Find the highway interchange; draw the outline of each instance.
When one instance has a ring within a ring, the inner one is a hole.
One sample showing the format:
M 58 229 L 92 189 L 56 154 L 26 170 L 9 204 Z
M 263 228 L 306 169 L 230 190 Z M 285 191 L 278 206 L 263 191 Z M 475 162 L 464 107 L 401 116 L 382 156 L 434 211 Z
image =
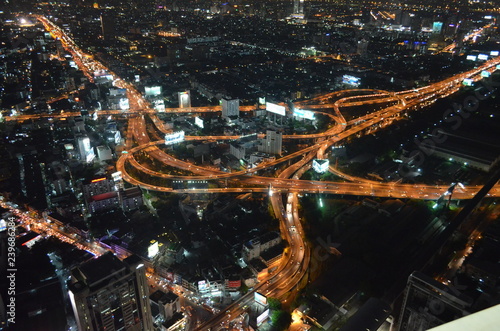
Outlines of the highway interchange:
M 147 190 L 180 193 L 239 193 L 252 192 L 268 194 L 276 216 L 280 221 L 281 235 L 290 245 L 277 270 L 248 293 L 230 305 L 223 311 L 196 328 L 200 330 L 219 329 L 222 323 L 237 317 L 253 302 L 253 293 L 257 291 L 268 296 L 287 300 L 288 296 L 299 290 L 301 282 L 306 281 L 312 251 L 303 238 L 303 231 L 298 213 L 298 195 L 304 193 L 315 193 L 421 199 L 438 200 L 450 186 L 377 182 L 347 175 L 332 167 L 330 171 L 345 179 L 346 182 L 307 181 L 299 179 L 303 173 L 309 169 L 314 158 L 325 159 L 331 146 L 341 143 L 349 138 L 369 133 L 389 125 L 399 117 L 404 117 L 408 112 L 418 110 L 460 90 L 464 79 L 469 78 L 478 81 L 483 70 L 493 72 L 500 61 L 498 57 L 485 62 L 476 68 L 424 87 L 394 93 L 376 90 L 354 90 L 333 92 L 307 101 L 294 104 L 296 108 L 311 109 L 327 114 L 335 124 L 325 132 L 311 135 L 285 135 L 282 139 L 311 139 L 311 145 L 299 151 L 261 164 L 254 168 L 228 173 L 201 166 L 177 159 L 160 148 L 164 140 L 151 140 L 146 127 L 146 116 L 148 116 L 162 135 L 170 132 L 156 115 L 155 111 L 132 84 L 122 80 L 103 65 L 81 50 L 59 27 L 43 16 L 37 16 L 54 38 L 59 38 L 65 47 L 73 56 L 77 64 L 92 81 L 94 71 L 105 70 L 114 77 L 114 85 L 126 89 L 130 104 L 128 128 L 126 142 L 126 151 L 118 160 L 116 166 L 126 181 Z M 204 189 L 175 189 L 143 182 L 128 172 L 129 166 L 148 176 L 173 180 L 214 180 L 237 178 L 246 187 L 224 187 Z M 163 173 L 140 163 L 134 155 L 141 151 L 165 165 L 193 174 L 189 176 L 170 175 Z M 346 122 L 341 108 L 375 104 L 384 105 L 382 109 Z M 209 112 L 218 112 L 222 109 L 216 105 L 207 107 L 175 108 L 165 110 L 175 114 Z M 42 117 L 61 118 L 81 115 L 69 112 L 60 114 L 36 115 L 19 115 L 5 120 L 28 120 Z M 469 186 L 454 192 L 453 199 L 470 199 L 480 190 L 481 186 Z M 236 140 L 238 136 L 186 136 L 185 141 L 206 140 Z M 258 176 L 260 171 L 286 163 L 290 164 L 274 177 Z M 123 111 L 110 110 L 98 112 L 108 115 L 122 115 Z M 490 196 L 500 196 L 500 186 L 496 185 L 489 193 Z M 241 111 L 251 111 L 254 107 L 241 107 Z

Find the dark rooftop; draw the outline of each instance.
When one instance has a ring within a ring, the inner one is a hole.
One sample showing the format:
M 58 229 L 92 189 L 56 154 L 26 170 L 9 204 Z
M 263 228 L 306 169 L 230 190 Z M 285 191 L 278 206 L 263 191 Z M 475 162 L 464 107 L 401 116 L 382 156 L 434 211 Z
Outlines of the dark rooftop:
M 79 268 L 81 272 L 85 277 L 87 284 L 91 286 L 96 283 L 111 277 L 111 276 L 117 272 L 124 271 L 126 265 L 110 252 L 103 255 L 96 259 L 94 259 L 83 264 Z

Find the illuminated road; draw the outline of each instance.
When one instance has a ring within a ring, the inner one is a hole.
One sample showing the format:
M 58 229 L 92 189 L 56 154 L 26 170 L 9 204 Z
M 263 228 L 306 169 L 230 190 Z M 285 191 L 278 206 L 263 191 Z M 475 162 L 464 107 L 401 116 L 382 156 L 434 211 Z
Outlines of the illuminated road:
M 38 17 L 53 36 L 60 39 L 73 56 L 78 66 L 93 80 L 93 72 L 104 70 L 112 75 L 115 85 L 126 89 L 130 104 L 130 110 L 124 112 L 110 110 L 98 112 L 104 115 L 129 115 L 126 142 L 126 153 L 122 154 L 116 165 L 125 180 L 134 185 L 153 191 L 181 193 L 245 193 L 250 192 L 269 193 L 274 212 L 279 220 L 282 237 L 289 242 L 290 246 L 276 271 L 266 279 L 258 284 L 252 291 L 226 308 L 223 312 L 196 328 L 200 330 L 217 327 L 223 322 L 237 317 L 253 299 L 253 292 L 258 291 L 266 295 L 285 299 L 299 289 L 301 281 L 305 279 L 310 260 L 310 249 L 303 240 L 303 232 L 297 209 L 298 193 L 317 193 L 360 196 L 368 196 L 438 200 L 450 186 L 416 184 L 385 183 L 348 177 L 334 169 L 335 174 L 353 182 L 329 182 L 300 180 L 301 174 L 310 167 L 311 160 L 316 157 L 325 158 L 330 147 L 349 138 L 371 133 L 387 126 L 410 111 L 416 111 L 459 90 L 464 79 L 479 80 L 482 70 L 494 71 L 500 62 L 500 58 L 493 59 L 476 68 L 424 87 L 398 92 L 374 90 L 338 91 L 295 104 L 295 108 L 310 109 L 324 113 L 335 123 L 325 132 L 306 135 L 285 135 L 283 139 L 311 139 L 311 146 L 273 161 L 264 162 L 253 168 L 229 173 L 208 168 L 177 159 L 160 148 L 164 140 L 151 141 L 145 116 L 149 116 L 154 125 L 154 129 L 163 134 L 171 132 L 157 116 L 148 103 L 132 84 L 122 80 L 107 68 L 78 48 L 74 42 L 55 25 L 44 17 Z M 168 186 L 153 185 L 139 180 L 129 173 L 128 168 L 140 172 L 147 178 L 167 180 L 213 180 L 236 178 L 246 186 L 237 188 L 229 187 L 202 189 L 173 189 Z M 143 151 L 147 157 L 156 159 L 166 166 L 181 172 L 188 175 L 180 175 L 164 173 L 140 163 L 137 155 Z M 341 110 L 345 108 L 371 105 L 382 108 L 346 122 Z M 169 108 L 165 112 L 180 113 L 221 112 L 220 106 L 181 108 Z M 454 190 L 453 199 L 469 199 L 477 193 L 481 186 L 471 186 Z M 214 141 L 239 139 L 239 136 L 186 136 L 186 140 L 209 140 Z M 258 176 L 259 172 L 286 163 L 290 164 L 276 177 Z M 8 120 L 28 120 L 40 118 L 40 115 L 21 115 Z M 62 118 L 79 115 L 72 113 L 64 113 L 45 117 Z M 488 192 L 490 196 L 500 196 L 500 185 Z M 255 110 L 254 106 L 240 107 L 244 111 Z M 286 193 L 286 202 L 281 201 Z

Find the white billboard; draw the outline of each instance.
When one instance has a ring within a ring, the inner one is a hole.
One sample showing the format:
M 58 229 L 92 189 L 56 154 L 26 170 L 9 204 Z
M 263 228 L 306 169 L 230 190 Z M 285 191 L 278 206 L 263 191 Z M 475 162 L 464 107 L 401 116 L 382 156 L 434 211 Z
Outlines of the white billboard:
M 498 56 L 500 52 L 498 51 L 491 51 L 490 54 L 490 56 Z
M 313 120 L 315 119 L 315 115 L 314 112 L 306 110 L 299 109 L 295 109 L 294 112 L 294 116 L 301 118 L 310 119 L 308 120 Z
M 178 143 L 184 141 L 185 136 L 185 132 L 183 131 L 178 131 L 180 132 L 175 132 L 170 134 L 166 134 L 165 137 L 165 145 L 169 145 Z
M 322 160 L 316 159 L 314 160 L 313 161 L 313 169 L 318 173 L 325 173 L 327 170 L 328 172 L 329 164 L 329 160 L 327 159 Z
M 479 54 L 478 57 L 479 60 L 488 60 L 488 55 L 484 54 Z
M 148 96 L 156 96 L 161 95 L 162 91 L 161 86 L 153 86 L 149 87 L 145 87 L 145 95 Z
M 205 291 L 209 290 L 209 283 L 207 281 L 203 280 L 202 280 L 198 282 L 198 287 L 199 291 Z
M 112 177 L 115 182 L 123 180 L 122 179 L 122 172 L 120 171 L 119 171 L 112 173 Z
M 128 110 L 129 108 L 130 107 L 128 98 L 120 98 L 119 102 L 119 106 L 121 110 Z
M 254 295 L 254 301 L 263 305 L 267 305 L 267 297 L 263 295 L 258 292 L 255 292 Z
M 201 127 L 199 128 L 204 128 L 204 124 L 203 120 L 199 117 L 195 117 L 195 122 L 194 122 L 196 126 Z
M 268 309 L 266 309 L 262 314 L 257 317 L 256 322 L 257 326 L 260 326 L 269 316 L 270 310 Z
M 266 98 L 264 97 L 259 97 L 258 100 L 260 105 L 264 105 L 266 102 Z
M 491 75 L 491 73 L 489 71 L 485 70 L 484 69 L 481 73 L 481 77 L 490 77 Z
M 350 75 L 343 75 L 342 81 L 345 85 L 346 84 L 354 86 L 359 86 L 360 84 L 360 78 Z
M 148 247 L 148 257 L 151 258 L 152 258 L 158 254 L 159 250 L 158 242 L 156 241 Z
M 153 101 L 154 109 L 160 112 L 165 112 L 165 107 L 164 100 L 160 99 L 159 100 L 155 100 Z
M 267 102 L 266 103 L 266 109 L 267 111 L 283 116 L 287 115 L 286 114 L 286 108 L 283 106 Z
M 467 55 L 466 59 L 468 60 L 475 61 L 477 60 L 477 56 L 473 55 Z
M 464 79 L 462 83 L 463 85 L 468 86 L 472 86 L 473 84 L 473 80 L 471 79 Z

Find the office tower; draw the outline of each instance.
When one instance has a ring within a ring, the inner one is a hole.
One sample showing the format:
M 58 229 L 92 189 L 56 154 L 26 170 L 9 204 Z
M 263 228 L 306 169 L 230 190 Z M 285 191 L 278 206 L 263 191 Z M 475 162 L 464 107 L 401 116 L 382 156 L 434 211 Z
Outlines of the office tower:
M 472 299 L 445 285 L 419 272 L 413 272 L 410 276 L 405 291 L 403 304 L 398 324 L 398 331 L 409 331 L 426 330 L 459 318 L 469 314 L 468 310 L 472 304 Z
M 276 154 L 281 155 L 282 151 L 282 133 L 270 130 L 267 130 L 265 139 L 262 139 L 262 143 L 259 147 L 259 151 L 264 152 L 270 154 Z
M 222 101 L 222 117 L 225 118 L 232 116 L 239 116 L 239 99 L 227 99 L 223 98 Z
M 91 162 L 95 159 L 95 154 L 94 150 L 91 146 L 89 137 L 85 136 L 82 136 L 77 138 L 78 148 L 80 155 L 80 157 L 81 161 L 86 162 Z
M 107 253 L 98 258 L 82 264 L 71 271 L 71 276 L 68 282 L 69 294 L 79 331 L 96 331 L 100 330 L 113 331 L 117 330 L 140 331 L 153 331 L 154 329 L 148 295 L 148 287 L 144 265 L 138 256 L 133 256 L 121 261 L 111 253 Z

